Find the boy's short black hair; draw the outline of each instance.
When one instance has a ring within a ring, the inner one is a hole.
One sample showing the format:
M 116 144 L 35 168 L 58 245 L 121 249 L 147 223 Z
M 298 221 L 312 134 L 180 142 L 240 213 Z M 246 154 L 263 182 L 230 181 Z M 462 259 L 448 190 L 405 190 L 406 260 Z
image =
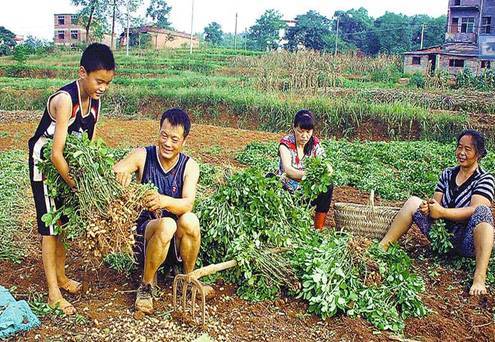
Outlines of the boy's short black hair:
M 188 113 L 180 108 L 172 108 L 167 110 L 162 114 L 160 122 L 160 128 L 166 118 L 172 126 L 181 126 L 184 130 L 183 134 L 184 138 L 188 136 L 190 129 L 191 125 Z
M 113 54 L 110 48 L 106 45 L 98 43 L 92 43 L 85 49 L 81 57 L 80 66 L 83 66 L 87 73 L 99 70 L 115 70 L 115 62 Z

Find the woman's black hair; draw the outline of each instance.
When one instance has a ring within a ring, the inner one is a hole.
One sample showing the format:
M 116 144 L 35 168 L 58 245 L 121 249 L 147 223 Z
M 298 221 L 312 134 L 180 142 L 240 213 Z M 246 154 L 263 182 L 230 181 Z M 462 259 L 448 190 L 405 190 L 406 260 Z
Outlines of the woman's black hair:
M 294 118 L 293 126 L 294 128 L 298 127 L 302 129 L 313 130 L 315 125 L 314 116 L 312 112 L 306 109 L 302 109 L 297 112 Z M 314 146 L 314 138 L 312 135 L 311 137 L 304 147 L 304 153 L 306 156 L 310 156 Z
M 486 156 L 488 152 L 486 148 L 484 135 L 478 131 L 473 129 L 466 129 L 459 134 L 457 138 L 457 146 L 460 142 L 461 138 L 467 135 L 471 136 L 473 138 L 475 149 L 478 155 L 478 159 L 480 160 Z

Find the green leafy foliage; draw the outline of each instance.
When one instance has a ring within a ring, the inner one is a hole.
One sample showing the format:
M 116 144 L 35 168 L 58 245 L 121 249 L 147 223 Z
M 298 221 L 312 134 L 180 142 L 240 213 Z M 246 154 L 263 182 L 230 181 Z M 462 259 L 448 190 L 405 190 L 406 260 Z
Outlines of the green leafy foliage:
M 449 232 L 446 228 L 445 222 L 442 220 L 436 220 L 433 224 L 429 233 L 429 238 L 431 243 L 431 247 L 434 252 L 441 254 L 445 254 L 451 251 L 453 247 L 451 240 L 453 234 Z
M 96 211 L 106 211 L 109 203 L 112 199 L 121 195 L 123 190 L 116 181 L 111 169 L 115 161 L 110 151 L 101 141 L 91 142 L 85 133 L 80 138 L 75 135 L 68 135 L 64 149 L 64 155 L 70 166 L 71 175 L 76 183 L 77 192 L 75 192 L 67 185 L 51 162 L 52 139 L 44 149 L 44 160 L 40 162 L 38 166 L 46 178 L 49 196 L 53 198 L 61 198 L 64 204 L 52 212 L 45 214 L 42 218 L 45 224 L 58 226 L 59 233 L 71 240 L 80 236 L 86 231 L 88 222 L 83 219 L 81 215 L 89 216 Z M 68 217 L 68 222 L 62 225 L 59 220 L 63 214 Z M 95 187 L 100 191 L 94 191 Z
M 440 173 L 447 167 L 455 165 L 454 151 L 455 145 L 435 142 L 421 141 L 402 142 L 398 141 L 384 142 L 353 142 L 342 140 L 326 140 L 322 143 L 326 151 L 327 158 L 331 163 L 335 173 L 333 177 L 334 184 L 338 186 L 352 186 L 365 191 L 375 190 L 382 198 L 392 200 L 402 200 L 414 195 L 424 198 L 430 197 L 438 180 Z M 238 161 L 247 165 L 256 167 L 266 172 L 272 172 L 276 170 L 278 161 L 277 144 L 273 143 L 264 144 L 254 143 L 248 145 L 237 157 Z M 495 155 L 490 154 L 480 162 L 482 166 L 487 172 L 493 172 L 495 168 Z
M 409 80 L 409 86 L 419 88 L 424 88 L 426 83 L 424 75 L 421 73 L 414 73 Z
M 200 259 L 207 264 L 220 262 L 234 258 L 238 261 L 239 267 L 229 272 L 227 278 L 237 284 L 244 284 L 238 291 L 241 296 L 245 295 L 251 299 L 266 299 L 265 295 L 272 295 L 280 292 L 283 282 L 277 274 L 276 269 L 282 269 L 287 262 L 272 253 L 264 253 L 260 254 L 259 250 L 275 247 L 286 247 L 293 246 L 304 233 L 310 229 L 311 219 L 310 212 L 304 207 L 297 205 L 294 197 L 284 190 L 277 178 L 267 178 L 258 169 L 248 169 L 227 177 L 225 184 L 221 185 L 213 195 L 197 203 L 195 210 L 199 217 L 201 226 L 207 228 L 202 234 L 202 244 Z M 259 289 L 268 287 L 275 288 L 269 291 Z M 268 265 L 274 266 L 268 270 L 263 267 Z M 291 283 L 293 279 L 285 279 Z
M 137 265 L 135 260 L 127 254 L 123 253 L 112 253 L 105 256 L 103 260 L 110 268 L 122 274 L 129 275 L 135 270 Z
M 0 152 L 0 206 L 3 210 L 0 210 L 0 260 L 9 260 L 18 262 L 24 253 L 18 239 L 15 236 L 21 228 L 24 222 L 25 218 L 21 219 L 22 210 L 21 209 L 26 200 L 30 200 L 23 191 L 29 186 L 28 168 L 26 154 L 20 151 L 12 150 L 14 151 Z
M 387 252 L 383 251 L 376 243 L 368 247 L 369 243 L 360 245 L 359 239 L 353 240 L 349 235 L 337 233 L 330 234 L 315 240 L 313 244 L 302 247 L 295 252 L 294 260 L 298 269 L 302 284 L 302 289 L 298 296 L 309 302 L 309 311 L 326 318 L 342 312 L 351 316 L 361 316 L 365 318 L 381 330 L 403 331 L 404 327 L 404 320 L 411 316 L 418 317 L 425 316 L 428 311 L 419 296 L 424 290 L 424 284 L 421 278 L 412 272 L 410 259 L 405 252 L 396 245 L 391 246 Z
M 304 159 L 304 166 L 305 174 L 300 184 L 300 191 L 307 202 L 317 198 L 318 195 L 326 192 L 329 187 L 333 182 L 333 170 L 330 163 L 326 158 L 318 157 L 313 157 Z

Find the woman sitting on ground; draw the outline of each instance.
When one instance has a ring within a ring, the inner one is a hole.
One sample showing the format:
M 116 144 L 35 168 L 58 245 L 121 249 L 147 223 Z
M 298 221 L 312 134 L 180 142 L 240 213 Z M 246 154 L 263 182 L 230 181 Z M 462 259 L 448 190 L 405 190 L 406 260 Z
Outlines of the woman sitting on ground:
M 299 183 L 305 175 L 304 168 L 304 160 L 311 157 L 324 156 L 325 152 L 318 139 L 313 134 L 315 124 L 313 114 L 308 110 L 301 110 L 295 114 L 293 125 L 293 133 L 283 137 L 280 141 L 279 150 L 279 154 L 280 160 L 278 174 L 281 178 L 284 188 L 292 193 L 299 188 Z M 319 230 L 323 229 L 326 216 L 329 210 L 334 186 L 330 186 L 326 192 L 319 195 L 311 204 L 316 206 L 316 211 L 314 221 L 314 227 Z
M 428 236 L 433 220 L 444 219 L 447 230 L 453 234 L 451 241 L 454 247 L 454 252 L 462 256 L 476 258 L 476 268 L 472 285 L 469 291 L 470 295 L 478 295 L 487 293 L 485 282 L 488 265 L 494 242 L 494 228 L 492 212 L 490 208 L 494 197 L 494 177 L 479 166 L 479 161 L 487 154 L 484 137 L 476 130 L 464 130 L 457 139 L 457 147 L 455 153 L 458 165 L 444 170 L 441 175 L 432 199 L 424 201 L 417 197 L 411 197 L 404 205 L 392 223 L 390 229 L 380 243 L 386 250 L 390 243 L 397 241 L 401 236 L 407 232 L 413 222 L 417 224 L 421 231 Z

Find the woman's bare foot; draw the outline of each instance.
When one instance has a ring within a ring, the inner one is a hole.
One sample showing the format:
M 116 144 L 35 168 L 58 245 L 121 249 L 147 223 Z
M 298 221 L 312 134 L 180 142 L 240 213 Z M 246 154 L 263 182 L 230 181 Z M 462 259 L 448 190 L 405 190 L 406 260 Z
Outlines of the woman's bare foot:
M 487 290 L 485 284 L 485 279 L 481 277 L 477 277 L 475 276 L 473 280 L 473 283 L 470 289 L 469 294 L 472 296 L 484 295 L 487 294 Z
M 57 308 L 61 310 L 66 315 L 72 315 L 76 313 L 76 309 L 73 305 L 63 298 L 58 298 L 60 299 L 52 300 L 48 299 L 48 304 L 50 308 L 55 309 Z
M 71 294 L 76 294 L 80 293 L 82 288 L 82 284 L 81 283 L 66 277 L 63 281 L 58 281 L 58 286 L 62 289 L 66 291 Z

